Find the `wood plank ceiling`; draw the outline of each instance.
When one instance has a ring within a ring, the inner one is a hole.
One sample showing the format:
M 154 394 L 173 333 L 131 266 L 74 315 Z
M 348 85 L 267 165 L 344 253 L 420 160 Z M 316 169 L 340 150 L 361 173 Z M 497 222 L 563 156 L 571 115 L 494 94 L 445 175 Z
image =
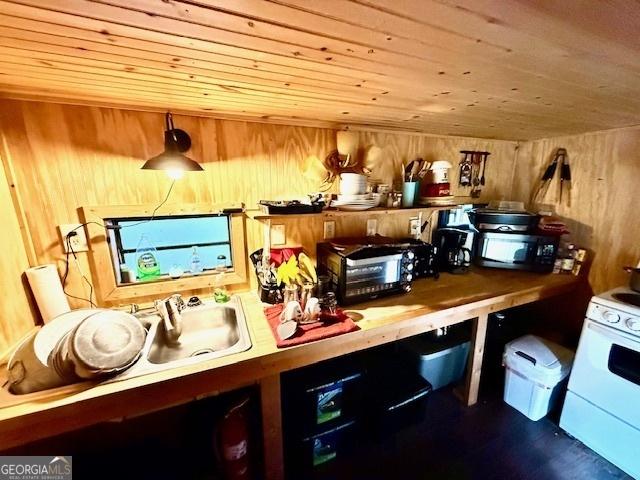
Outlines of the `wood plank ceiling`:
M 530 139 L 640 124 L 640 2 L 627 0 L 318 0 L 0 0 L 0 92 L 3 97 L 45 99 L 65 102 L 127 106 L 220 116 L 256 117 L 277 122 L 359 126 L 515 140 Z

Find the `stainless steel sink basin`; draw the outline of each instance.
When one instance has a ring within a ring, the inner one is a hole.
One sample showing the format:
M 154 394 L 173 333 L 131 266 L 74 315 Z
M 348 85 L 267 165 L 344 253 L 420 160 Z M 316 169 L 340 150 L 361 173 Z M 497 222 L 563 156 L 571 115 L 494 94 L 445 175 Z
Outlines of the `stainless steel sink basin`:
M 166 342 L 162 326 L 158 324 L 147 354 L 147 361 L 152 364 L 165 364 L 195 357 L 202 360 L 224 356 L 246 350 L 251 347 L 246 321 L 239 301 L 235 298 L 231 302 L 224 304 L 206 303 L 200 306 L 187 308 L 182 313 L 182 332 L 176 345 L 171 345 Z

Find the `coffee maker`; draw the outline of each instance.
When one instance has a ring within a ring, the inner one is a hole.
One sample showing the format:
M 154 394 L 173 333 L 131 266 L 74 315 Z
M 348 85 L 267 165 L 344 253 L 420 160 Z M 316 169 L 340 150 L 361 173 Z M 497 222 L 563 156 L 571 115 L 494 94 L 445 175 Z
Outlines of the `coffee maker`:
M 445 271 L 455 274 L 466 273 L 471 263 L 472 255 L 472 250 L 468 247 L 469 235 L 473 236 L 473 231 L 457 228 L 441 228 L 433 232 L 433 245 L 437 248 L 438 254 L 438 265 L 440 271 Z

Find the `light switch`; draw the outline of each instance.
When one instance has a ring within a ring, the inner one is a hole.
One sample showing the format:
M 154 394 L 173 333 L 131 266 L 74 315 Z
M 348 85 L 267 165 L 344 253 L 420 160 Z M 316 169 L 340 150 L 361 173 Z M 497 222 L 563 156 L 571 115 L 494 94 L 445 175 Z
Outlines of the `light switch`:
M 326 239 L 330 239 L 335 237 L 335 221 L 331 220 L 332 221 L 325 221 L 324 224 L 323 238 Z
M 277 225 L 272 225 L 270 233 L 271 239 L 271 245 L 284 245 L 286 242 L 286 234 L 285 225 L 281 224 Z
M 377 226 L 378 222 L 376 218 L 372 218 L 367 220 L 366 227 L 366 235 L 369 236 L 375 236 L 377 232 Z
M 413 217 L 409 219 L 409 235 L 413 238 L 419 238 L 420 232 L 420 227 L 421 227 L 419 218 L 417 217 Z

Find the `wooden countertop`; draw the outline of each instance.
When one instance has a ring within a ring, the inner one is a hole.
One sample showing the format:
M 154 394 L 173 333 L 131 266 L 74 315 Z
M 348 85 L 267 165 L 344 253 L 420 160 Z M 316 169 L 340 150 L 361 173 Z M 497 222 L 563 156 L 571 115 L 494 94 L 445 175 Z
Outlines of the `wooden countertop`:
M 542 275 L 533 273 L 476 268 L 467 274 L 458 276 L 443 274 L 438 281 L 427 279 L 415 281 L 412 293 L 397 295 L 357 305 L 346 309 L 361 329 L 351 333 L 298 346 L 278 349 L 262 311 L 263 307 L 255 293 L 240 294 L 247 319 L 253 348 L 244 352 L 187 366 L 178 367 L 110 383 L 94 384 L 89 382 L 21 396 L 12 395 L 5 391 L 0 400 L 0 450 L 111 419 L 137 415 L 248 385 L 274 374 L 377 345 L 404 338 L 487 314 L 571 291 L 584 279 L 568 275 Z

